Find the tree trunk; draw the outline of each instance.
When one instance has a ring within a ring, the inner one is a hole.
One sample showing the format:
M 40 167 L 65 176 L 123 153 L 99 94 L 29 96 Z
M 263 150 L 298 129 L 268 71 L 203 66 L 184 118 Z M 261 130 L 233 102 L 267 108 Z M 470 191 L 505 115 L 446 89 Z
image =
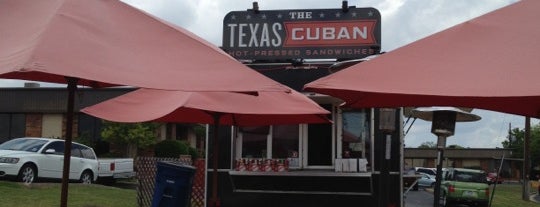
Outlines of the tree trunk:
M 126 152 L 127 156 L 131 158 L 135 158 L 137 155 L 137 145 L 135 144 L 129 143 L 127 146 L 127 150 Z

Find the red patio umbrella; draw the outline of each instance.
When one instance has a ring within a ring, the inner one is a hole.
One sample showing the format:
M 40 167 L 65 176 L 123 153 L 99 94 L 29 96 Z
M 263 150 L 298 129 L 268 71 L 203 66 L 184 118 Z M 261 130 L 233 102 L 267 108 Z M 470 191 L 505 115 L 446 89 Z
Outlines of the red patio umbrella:
M 231 92 L 191 92 L 151 89 L 140 89 L 89 107 L 84 108 L 80 111 L 90 115 L 115 122 L 140 122 L 155 121 L 159 122 L 198 123 L 215 124 L 215 115 L 219 115 L 219 125 L 254 126 L 277 124 L 318 123 L 329 123 L 325 115 L 330 113 L 305 96 L 293 90 L 289 93 L 277 92 L 261 92 L 257 95 Z
M 125 85 L 149 88 L 194 91 L 284 91 L 283 86 L 244 66 L 217 47 L 186 30 L 130 6 L 117 0 L 95 0 L 91 1 L 71 0 L 0 0 L 0 29 L 2 37 L 0 41 L 0 78 L 20 79 L 59 83 L 66 83 L 65 77 L 79 78 L 78 84 L 94 87 Z
M 117 0 L 0 0 L 0 78 L 20 79 L 58 83 L 68 83 L 69 94 L 67 108 L 66 148 L 70 149 L 72 137 L 73 109 L 73 95 L 77 85 L 96 87 L 123 85 L 151 88 L 193 91 L 288 91 L 289 89 L 263 76 L 241 64 L 216 47 L 184 29 L 150 15 Z M 62 186 L 61 206 L 66 206 L 68 186 L 67 182 L 68 172 L 64 170 Z M 70 150 L 66 150 L 64 157 L 64 169 L 69 169 Z
M 305 90 L 326 94 L 343 99 L 348 106 L 355 107 L 446 106 L 470 107 L 540 118 L 540 57 L 540 28 L 537 22 L 540 17 L 540 0 L 523 0 L 516 3 L 455 26 L 382 55 L 369 61 L 363 62 L 305 85 Z
M 321 123 L 330 123 L 326 116 L 330 113 L 305 96 L 293 90 L 289 93 L 275 92 L 261 92 L 256 96 L 242 93 L 224 92 L 190 92 L 148 89 L 140 89 L 126 94 L 80 110 L 90 115 L 111 121 L 120 122 L 144 122 L 148 121 L 169 122 L 182 122 L 214 124 L 213 151 L 212 155 L 213 165 L 212 206 L 217 206 L 217 153 L 218 125 L 253 126 L 276 124 Z

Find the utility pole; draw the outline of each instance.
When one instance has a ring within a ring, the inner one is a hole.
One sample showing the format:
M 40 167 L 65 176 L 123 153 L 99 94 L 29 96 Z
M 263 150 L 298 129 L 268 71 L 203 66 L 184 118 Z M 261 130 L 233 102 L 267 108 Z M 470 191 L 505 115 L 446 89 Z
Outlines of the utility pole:
M 525 132 L 524 137 L 523 164 L 523 169 L 522 176 L 523 180 L 522 187 L 522 199 L 528 201 L 530 200 L 529 195 L 529 187 L 530 159 L 530 147 L 529 149 L 530 141 L 530 117 L 525 117 Z

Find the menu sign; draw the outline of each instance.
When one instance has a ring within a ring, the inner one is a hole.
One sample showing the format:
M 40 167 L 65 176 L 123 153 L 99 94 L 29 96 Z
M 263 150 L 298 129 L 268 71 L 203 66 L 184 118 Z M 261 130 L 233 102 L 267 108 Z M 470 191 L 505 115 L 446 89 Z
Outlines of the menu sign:
M 333 59 L 362 58 L 379 52 L 381 41 L 381 18 L 378 10 L 371 8 L 350 8 L 345 12 L 341 9 L 290 10 L 249 11 L 234 11 L 227 14 L 224 19 L 223 30 L 223 49 L 229 54 L 237 59 L 267 60 L 300 59 Z

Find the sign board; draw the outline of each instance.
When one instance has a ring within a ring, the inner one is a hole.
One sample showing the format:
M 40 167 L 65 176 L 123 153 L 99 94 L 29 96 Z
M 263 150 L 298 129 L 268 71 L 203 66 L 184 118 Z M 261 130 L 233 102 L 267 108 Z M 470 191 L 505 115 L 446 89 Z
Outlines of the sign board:
M 351 7 L 346 11 L 339 9 L 282 10 L 257 11 L 252 10 L 242 11 L 234 11 L 227 14 L 224 19 L 223 30 L 223 49 L 236 59 L 257 60 L 313 59 L 354 59 L 363 58 L 379 52 L 381 41 L 381 20 L 380 13 L 375 8 L 355 8 Z

